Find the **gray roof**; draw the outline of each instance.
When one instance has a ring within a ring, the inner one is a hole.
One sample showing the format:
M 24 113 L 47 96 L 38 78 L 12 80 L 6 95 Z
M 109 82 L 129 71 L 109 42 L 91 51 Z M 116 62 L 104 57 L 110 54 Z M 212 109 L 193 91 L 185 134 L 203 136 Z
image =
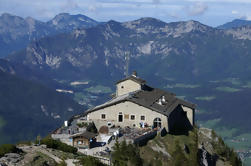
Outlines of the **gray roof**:
M 72 138 L 79 137 L 83 137 L 87 139 L 90 139 L 96 137 L 98 134 L 86 131 L 83 133 L 78 133 L 71 136 L 69 137 Z
M 100 105 L 88 110 L 84 113 L 85 115 L 91 112 L 96 111 L 103 108 L 111 106 L 115 104 L 116 104 L 127 101 L 135 103 L 139 105 L 168 116 L 177 106 L 182 105 L 186 106 L 190 108 L 195 109 L 195 105 L 186 101 L 179 99 L 172 93 L 168 92 L 155 88 L 150 88 L 147 90 L 141 90 L 129 93 L 129 94 L 122 95 L 115 98 L 101 105 Z M 167 101 L 162 104 L 163 105 L 158 104 L 158 100 L 163 96 L 165 96 L 165 100 Z
M 116 84 L 117 84 L 124 81 L 128 80 L 132 80 L 140 84 L 145 84 L 146 82 L 146 81 L 138 77 L 132 75 L 128 77 L 117 82 Z

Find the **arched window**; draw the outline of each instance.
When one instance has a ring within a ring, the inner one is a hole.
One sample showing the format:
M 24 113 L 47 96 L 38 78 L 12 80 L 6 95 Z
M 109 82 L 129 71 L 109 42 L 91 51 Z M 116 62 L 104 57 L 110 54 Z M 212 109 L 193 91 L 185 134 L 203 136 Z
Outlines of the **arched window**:
M 158 127 L 161 128 L 161 119 L 159 118 L 155 118 L 153 122 L 153 126 L 154 128 Z

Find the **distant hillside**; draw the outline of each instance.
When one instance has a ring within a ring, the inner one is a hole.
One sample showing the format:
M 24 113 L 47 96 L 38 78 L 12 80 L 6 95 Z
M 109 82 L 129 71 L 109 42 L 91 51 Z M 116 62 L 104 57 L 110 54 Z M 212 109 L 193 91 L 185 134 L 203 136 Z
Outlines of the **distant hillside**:
M 248 25 L 251 25 L 251 21 L 248 20 L 236 19 L 232 21 L 219 26 L 216 28 L 223 29 L 229 29 L 236 28 Z
M 15 52 L 25 48 L 29 42 L 48 36 L 71 31 L 75 29 L 82 28 L 86 28 L 96 26 L 98 22 L 86 16 L 82 15 L 70 15 L 66 13 L 63 13 L 56 16 L 51 20 L 47 22 L 42 22 L 34 19 L 30 17 L 24 18 L 26 19 L 16 16 L 6 13 L 5 13 L 0 16 L 0 57 L 4 57 L 13 52 Z
M 33 139 L 38 135 L 44 136 L 46 135 L 62 124 L 64 120 L 69 119 L 73 115 L 81 112 L 86 109 L 84 106 L 80 106 L 67 96 L 59 93 L 54 90 L 45 87 L 39 84 L 29 81 L 24 80 L 17 77 L 6 72 L 0 71 L 0 136 L 0 144 L 5 143 L 13 143 L 24 140 L 29 140 Z
M 38 70 L 36 70 L 32 69 L 27 66 L 18 63 L 14 63 L 3 59 L 0 59 L 0 71 L 6 72 L 17 77 L 36 82 L 48 86 L 46 87 L 55 88 L 66 88 L 57 83 L 52 77 L 50 77 L 49 73 L 43 73 Z

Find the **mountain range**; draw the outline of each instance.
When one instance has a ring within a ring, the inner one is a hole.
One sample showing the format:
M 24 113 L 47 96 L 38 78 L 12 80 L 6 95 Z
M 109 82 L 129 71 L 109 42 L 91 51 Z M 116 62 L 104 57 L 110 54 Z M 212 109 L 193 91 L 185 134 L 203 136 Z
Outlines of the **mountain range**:
M 189 80 L 193 81 L 200 80 L 210 80 L 219 79 L 225 77 L 247 77 L 247 73 L 251 73 L 249 52 L 251 51 L 249 45 L 251 44 L 250 40 L 241 40 L 244 36 L 236 29 L 229 30 L 225 31 L 207 26 L 195 21 L 180 22 L 172 23 L 166 23 L 156 19 L 150 18 L 143 18 L 138 20 L 129 22 L 121 23 L 115 21 L 111 21 L 91 28 L 74 30 L 70 33 L 61 34 L 41 39 L 30 44 L 24 50 L 5 58 L 12 62 L 19 63 L 33 69 L 39 70 L 44 73 L 50 73 L 55 79 L 67 79 L 74 80 L 84 78 L 93 80 L 98 77 L 98 79 L 104 81 L 108 78 L 112 80 L 120 78 L 124 73 L 127 62 L 125 59 L 129 54 L 130 60 L 130 68 L 154 77 L 158 76 L 163 78 L 168 77 L 180 80 Z M 239 34 L 234 36 L 234 32 Z
M 53 35 L 61 33 L 69 32 L 75 29 L 81 28 L 85 28 L 94 26 L 100 23 L 86 16 L 82 15 L 71 15 L 67 13 L 62 13 L 56 16 L 51 20 L 44 22 L 36 20 L 31 17 L 24 18 L 6 13 L 3 13 L 0 17 L 0 46 L 1 50 L 0 53 L 0 57 L 4 57 L 13 52 L 18 51 L 26 47 L 29 42 L 37 40 L 44 37 Z
M 198 108 L 196 116 L 199 125 L 210 125 L 220 131 L 224 130 L 231 131 L 231 135 L 222 135 L 225 139 L 234 137 L 243 133 L 249 133 L 251 124 L 248 118 L 250 113 L 250 105 L 248 101 L 251 93 L 251 58 L 250 54 L 251 50 L 251 28 L 247 23 L 243 26 L 235 25 L 213 28 L 196 21 L 187 21 L 168 23 L 152 18 L 142 18 L 137 20 L 125 22 L 109 21 L 105 23 L 100 23 L 82 15 L 59 14 L 53 19 L 45 23 L 36 20 L 31 35 L 27 35 L 27 29 L 23 29 L 25 24 L 30 26 L 25 19 L 7 14 L 3 14 L 0 18 L 0 26 L 15 25 L 12 31 L 0 31 L 0 49 L 8 52 L 0 54 L 5 57 L 0 62 L 0 71 L 16 82 L 15 79 L 25 81 L 21 84 L 36 84 L 40 89 L 47 88 L 51 90 L 50 92 L 72 102 L 71 97 L 83 106 L 71 102 L 77 109 L 81 107 L 81 111 L 88 107 L 99 104 L 108 99 L 116 81 L 126 76 L 128 67 L 129 73 L 136 69 L 139 76 L 147 80 L 149 84 L 175 93 L 180 97 L 198 104 Z M 57 93 L 56 88 L 74 92 L 65 94 Z M 29 90 L 28 86 L 17 93 L 19 94 Z M 41 104 L 37 104 L 36 109 L 41 110 Z M 8 21 L 1 21 L 8 17 L 13 18 Z M 32 113 L 34 109 L 26 108 Z M 29 102 L 28 96 L 25 102 Z M 38 92 L 37 96 L 43 95 Z M 57 104 L 61 103 L 59 98 Z M 68 111 L 64 109 L 63 114 Z M 39 132 L 35 131 L 33 136 Z

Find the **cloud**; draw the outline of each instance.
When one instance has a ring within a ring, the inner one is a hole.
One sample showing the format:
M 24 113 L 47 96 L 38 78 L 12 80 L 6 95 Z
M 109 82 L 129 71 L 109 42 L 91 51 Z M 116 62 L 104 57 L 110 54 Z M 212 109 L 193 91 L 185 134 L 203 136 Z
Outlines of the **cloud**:
M 247 20 L 251 20 L 251 13 L 249 12 L 240 12 L 237 10 L 232 10 L 231 12 L 234 16 L 235 14 L 235 17 L 239 18 L 237 19 Z
M 229 3 L 227 4 L 234 3 L 232 4 L 241 3 L 246 3 L 250 4 L 251 2 L 250 0 L 204 0 L 202 1 L 205 2 L 212 2 L 216 3 L 214 2 L 219 3 Z M 198 2 L 199 0 L 185 0 L 183 1 L 192 2 Z M 202 0 L 200 0 L 201 2 Z
M 250 21 L 251 19 L 251 13 L 246 13 L 242 15 L 241 14 L 240 19 L 245 20 L 246 20 Z
M 231 13 L 235 15 L 238 14 L 239 14 L 239 12 L 235 10 L 234 11 L 233 9 Z
M 95 5 L 91 5 L 88 7 L 88 11 L 93 12 L 95 12 L 97 8 Z
M 159 4 L 160 2 L 160 0 L 153 0 L 151 1 L 155 4 Z
M 180 21 L 194 19 L 205 23 L 214 26 L 222 24 L 230 19 L 233 19 L 242 17 L 246 19 L 251 19 L 251 14 L 250 10 L 251 4 L 251 0 L 0 0 L 0 15 L 5 12 L 24 17 L 31 16 L 39 20 L 47 21 L 59 13 L 66 12 L 72 14 L 83 14 L 99 21 L 106 21 L 112 19 L 119 21 L 127 21 L 137 19 L 140 17 L 152 17 L 160 19 L 167 22 L 174 21 Z
M 65 2 L 61 8 L 61 9 L 65 11 L 69 11 L 78 10 L 79 9 L 79 5 L 75 2 L 77 1 L 72 0 L 69 0 L 65 1 Z
M 170 13 L 167 15 L 170 16 L 172 18 L 176 19 L 180 19 L 180 17 L 178 13 L 174 12 Z
M 188 6 L 187 9 L 187 11 L 188 15 L 193 16 L 203 15 L 208 9 L 208 6 L 205 4 L 201 2 L 197 2 L 193 4 Z

